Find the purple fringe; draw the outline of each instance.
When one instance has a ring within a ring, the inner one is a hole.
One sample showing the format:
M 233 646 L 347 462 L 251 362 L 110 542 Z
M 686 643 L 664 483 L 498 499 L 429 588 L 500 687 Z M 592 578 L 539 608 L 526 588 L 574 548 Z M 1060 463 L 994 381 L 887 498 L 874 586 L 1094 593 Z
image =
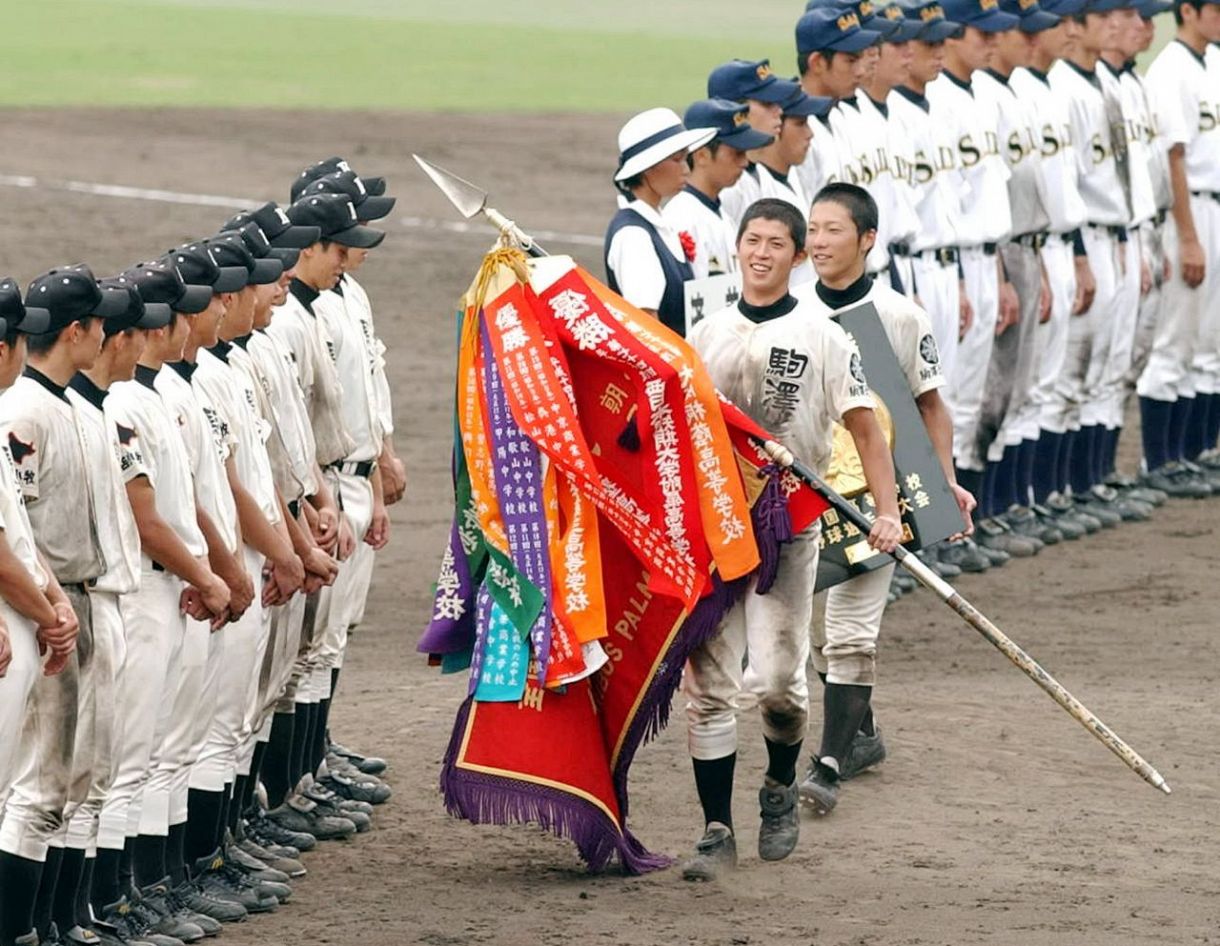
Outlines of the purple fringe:
M 792 540 L 792 526 L 787 503 L 780 486 L 780 472 L 776 464 L 768 464 L 759 471 L 767 479 L 762 491 L 751 510 L 752 525 L 761 562 L 756 572 L 757 581 L 755 590 L 757 594 L 765 594 L 772 586 L 776 577 L 779 559 L 779 546 Z

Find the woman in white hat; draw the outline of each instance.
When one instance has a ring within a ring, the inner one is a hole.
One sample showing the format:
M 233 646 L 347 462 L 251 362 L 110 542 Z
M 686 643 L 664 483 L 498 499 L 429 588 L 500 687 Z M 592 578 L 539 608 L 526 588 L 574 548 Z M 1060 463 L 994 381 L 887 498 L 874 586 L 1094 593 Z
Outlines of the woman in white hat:
M 604 260 L 610 287 L 635 306 L 657 316 L 668 327 L 683 335 L 685 326 L 682 283 L 693 278 L 689 254 L 694 252 L 694 240 L 684 240 L 663 220 L 660 211 L 662 202 L 682 191 L 687 172 L 686 156 L 689 150 L 706 144 L 715 134 L 715 129 L 686 129 L 675 112 L 667 108 L 653 108 L 634 116 L 623 126 L 618 137 L 620 156 L 614 181 L 622 196 L 621 207 L 607 228 L 604 244 Z

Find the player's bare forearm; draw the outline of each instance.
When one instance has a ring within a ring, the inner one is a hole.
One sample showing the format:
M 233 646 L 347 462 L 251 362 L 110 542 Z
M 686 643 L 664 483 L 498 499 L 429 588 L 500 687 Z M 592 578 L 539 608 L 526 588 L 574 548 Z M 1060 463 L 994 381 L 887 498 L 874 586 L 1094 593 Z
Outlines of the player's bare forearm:
M 916 400 L 923 422 L 947 480 L 951 484 L 956 482 L 952 456 L 953 429 L 948 409 L 938 390 L 931 390 L 919 395 Z
M 278 530 L 264 515 L 257 501 L 243 485 L 237 475 L 231 459 L 227 466 L 230 486 L 232 490 L 244 541 L 273 563 L 283 563 L 294 554 L 286 536 Z
M 889 447 L 873 411 L 865 407 L 846 412 L 843 418 L 843 424 L 852 437 L 861 460 L 864 474 L 870 491 L 874 498 L 879 516 L 898 516 L 895 472 Z
M 56 616 L 52 603 L 35 582 L 29 571 L 12 550 L 2 532 L 0 532 L 0 597 L 21 615 L 41 626 L 55 624 Z
M 160 515 L 156 508 L 154 490 L 147 478 L 140 476 L 127 483 L 126 489 L 143 550 L 149 557 L 168 571 L 192 585 L 202 586 L 214 576 L 189 550 L 175 531 Z
M 1190 191 L 1187 178 L 1184 145 L 1176 144 L 1169 150 L 1168 157 L 1170 181 L 1173 198 L 1171 209 L 1180 242 L 1198 241 L 1198 237 L 1190 200 Z

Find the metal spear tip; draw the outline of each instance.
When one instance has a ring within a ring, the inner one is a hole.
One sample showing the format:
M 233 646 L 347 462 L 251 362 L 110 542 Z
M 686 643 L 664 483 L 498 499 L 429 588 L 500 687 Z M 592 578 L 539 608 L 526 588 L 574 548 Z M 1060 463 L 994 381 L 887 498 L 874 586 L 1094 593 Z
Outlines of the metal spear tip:
M 478 215 L 486 208 L 487 193 L 475 185 L 452 173 L 435 165 L 413 153 L 413 158 L 464 218 L 469 219 Z

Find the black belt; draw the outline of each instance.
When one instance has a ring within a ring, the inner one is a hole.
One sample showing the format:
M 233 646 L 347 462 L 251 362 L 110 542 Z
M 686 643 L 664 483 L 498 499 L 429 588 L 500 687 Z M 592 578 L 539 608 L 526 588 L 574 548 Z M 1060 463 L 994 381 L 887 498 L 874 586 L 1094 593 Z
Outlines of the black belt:
M 87 588 L 97 583 L 95 578 L 87 582 L 60 582 L 60 587 L 66 590 L 72 590 L 82 595 L 87 593 Z
M 957 265 L 960 258 L 960 253 L 957 247 L 942 247 L 912 252 L 913 257 L 936 262 L 943 266 Z
M 1046 245 L 1049 235 L 1045 232 L 1031 232 L 1023 234 L 1014 238 L 1012 242 L 1017 244 L 1037 251 L 1042 249 Z
M 300 500 L 292 500 L 286 504 L 291 517 L 295 519 L 299 518 L 300 512 Z
M 1123 226 L 1108 225 L 1103 224 L 1088 223 L 1084 225 L 1095 230 L 1104 230 L 1111 236 L 1121 241 L 1125 241 L 1127 237 L 1127 228 Z
M 1191 191 L 1191 195 L 1196 197 L 1207 198 L 1220 202 L 1220 192 L 1214 191 Z
M 990 256 L 995 256 L 999 246 L 993 242 L 988 243 L 984 243 L 982 248 L 985 255 Z
M 1151 218 L 1151 222 L 1155 227 L 1159 227 L 1163 226 L 1167 218 L 1167 211 L 1162 209 L 1157 211 L 1157 213 Z
M 152 559 L 152 570 L 155 572 L 165 572 L 166 570 L 164 566 L 160 563 Z
M 912 255 L 911 246 L 905 242 L 895 242 L 890 244 L 889 248 L 891 256 L 908 257 Z
M 368 479 L 376 467 L 376 462 L 371 460 L 369 461 L 348 461 L 331 464 L 329 468 L 336 470 L 345 474 Z

